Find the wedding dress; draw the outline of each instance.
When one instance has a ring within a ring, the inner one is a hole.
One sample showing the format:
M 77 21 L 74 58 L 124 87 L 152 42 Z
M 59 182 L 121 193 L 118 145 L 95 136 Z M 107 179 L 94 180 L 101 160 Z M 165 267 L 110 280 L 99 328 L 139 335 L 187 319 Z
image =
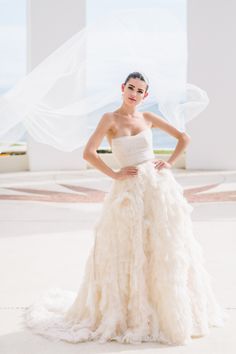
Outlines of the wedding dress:
M 112 340 L 124 343 L 157 342 L 173 345 L 184 345 L 190 341 L 191 337 L 207 335 L 211 326 L 222 326 L 228 316 L 225 310 L 218 303 L 212 289 L 210 277 L 204 266 L 204 255 L 200 245 L 193 235 L 192 221 L 190 216 L 192 208 L 183 195 L 182 187 L 178 184 L 170 170 L 165 168 L 158 171 L 154 166 L 153 161 L 152 130 L 148 128 L 135 135 L 118 137 L 112 140 L 112 151 L 120 166 L 137 165 L 139 174 L 123 180 L 113 180 L 111 189 L 105 198 L 102 211 L 94 230 L 95 238 L 86 264 L 85 273 L 78 294 L 60 289 L 52 289 L 47 291 L 25 310 L 23 317 L 23 323 L 34 332 L 55 340 L 63 340 L 74 343 L 96 339 L 100 343 Z

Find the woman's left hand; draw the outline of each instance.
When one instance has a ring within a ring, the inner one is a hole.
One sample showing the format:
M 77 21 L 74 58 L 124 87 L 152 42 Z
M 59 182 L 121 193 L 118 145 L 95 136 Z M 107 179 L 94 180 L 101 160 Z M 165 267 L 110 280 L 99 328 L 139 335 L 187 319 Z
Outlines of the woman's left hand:
M 157 170 L 161 170 L 163 168 L 171 168 L 172 166 L 171 164 L 166 161 L 160 159 L 156 159 L 154 160 L 153 161 L 153 162 L 155 166 L 155 167 Z

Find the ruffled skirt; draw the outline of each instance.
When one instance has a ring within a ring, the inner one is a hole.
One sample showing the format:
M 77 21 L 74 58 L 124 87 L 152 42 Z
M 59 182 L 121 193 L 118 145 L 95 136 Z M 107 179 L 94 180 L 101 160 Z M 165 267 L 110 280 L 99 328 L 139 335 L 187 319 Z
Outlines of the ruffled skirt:
M 204 256 L 200 245 L 193 235 L 191 216 L 192 208 L 183 195 L 183 189 L 177 182 L 169 169 L 156 170 L 151 160 L 138 165 L 138 175 L 122 180 L 114 180 L 110 191 L 105 197 L 101 214 L 94 231 L 95 238 L 86 265 L 83 279 L 77 294 L 59 289 L 52 289 L 39 296 L 38 300 L 24 311 L 23 324 L 34 332 L 55 340 L 63 340 L 74 343 L 92 340 L 102 343 L 113 340 L 124 343 L 156 342 L 173 345 L 185 345 L 195 336 L 207 335 L 211 326 L 222 326 L 228 317 L 225 310 L 217 303 L 211 285 L 211 279 L 204 266 Z

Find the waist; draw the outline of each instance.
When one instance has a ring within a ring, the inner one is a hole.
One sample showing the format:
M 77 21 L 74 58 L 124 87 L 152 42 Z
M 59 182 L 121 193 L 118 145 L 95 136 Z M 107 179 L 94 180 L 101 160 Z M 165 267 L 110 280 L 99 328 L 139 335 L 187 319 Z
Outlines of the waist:
M 127 155 L 125 156 L 115 156 L 120 166 L 120 167 L 124 167 L 138 165 L 152 160 L 156 157 L 155 156 L 152 150 L 148 150 L 150 151 L 145 151 L 144 153 L 134 154 L 127 153 Z

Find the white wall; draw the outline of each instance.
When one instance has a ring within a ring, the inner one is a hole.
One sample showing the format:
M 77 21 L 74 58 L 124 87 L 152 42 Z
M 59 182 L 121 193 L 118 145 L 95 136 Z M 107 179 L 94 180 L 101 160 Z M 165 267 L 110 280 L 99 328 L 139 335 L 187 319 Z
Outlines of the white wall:
M 29 72 L 46 57 L 64 42 L 81 29 L 86 24 L 86 0 L 28 0 L 27 17 L 27 67 Z M 78 149 L 71 152 L 62 152 L 50 146 L 36 142 L 30 135 L 28 138 L 28 146 L 29 164 L 30 170 L 49 170 L 68 169 L 70 170 L 86 168 L 87 163 L 82 158 L 82 149 Z
M 236 48 L 235 44 L 236 26 L 236 2 L 232 0 L 188 0 L 188 49 L 189 53 L 188 82 L 195 84 L 206 90 L 210 99 L 210 103 L 207 109 L 203 112 L 194 120 L 188 124 L 188 131 L 192 138 L 186 156 L 186 167 L 190 169 L 236 169 L 236 98 L 235 94 L 236 90 Z

